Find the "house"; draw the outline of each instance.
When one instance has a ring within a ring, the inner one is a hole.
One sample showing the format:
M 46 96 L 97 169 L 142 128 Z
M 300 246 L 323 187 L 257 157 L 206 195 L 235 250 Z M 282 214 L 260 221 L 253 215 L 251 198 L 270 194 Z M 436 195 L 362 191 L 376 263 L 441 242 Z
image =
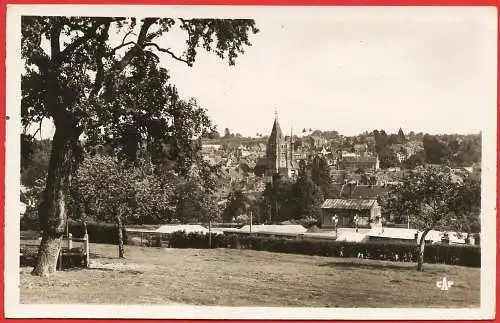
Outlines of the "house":
M 353 170 L 351 171 L 362 170 L 370 170 L 374 171 L 379 169 L 380 165 L 379 164 L 379 160 L 378 156 L 347 156 L 343 153 L 342 158 L 339 162 L 340 169 Z
M 322 210 L 321 221 L 323 228 L 333 227 L 344 228 L 371 228 L 381 226 L 381 208 L 375 199 L 326 199 L 321 207 Z M 334 222 L 335 216 L 338 219 L 337 226 Z M 357 225 L 355 221 L 356 217 L 358 220 Z
M 355 143 L 354 148 L 355 153 L 356 153 L 361 156 L 365 155 L 368 151 L 368 145 L 366 144 L 356 144 Z
M 308 139 L 309 142 L 312 147 L 316 148 L 320 148 L 327 144 L 328 140 L 322 137 L 318 136 L 310 136 Z
M 202 147 L 202 151 L 215 151 L 220 150 L 222 149 L 222 145 L 218 144 L 203 144 Z

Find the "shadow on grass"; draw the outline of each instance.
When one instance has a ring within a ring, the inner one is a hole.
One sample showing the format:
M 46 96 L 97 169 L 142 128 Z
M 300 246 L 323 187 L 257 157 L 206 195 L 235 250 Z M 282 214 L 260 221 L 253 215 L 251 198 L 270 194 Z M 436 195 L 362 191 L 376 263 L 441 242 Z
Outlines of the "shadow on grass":
M 130 274 L 135 275 L 143 274 L 144 272 L 143 271 L 128 269 L 116 269 L 112 268 L 92 267 L 75 267 L 71 268 L 63 269 L 62 271 L 87 271 L 108 272 L 114 272 Z
M 90 252 L 90 258 L 93 259 L 114 259 L 112 260 L 120 259 L 118 257 L 104 256 L 97 253 L 94 253 Z
M 320 264 L 317 266 L 323 267 L 357 269 L 369 269 L 390 270 L 404 272 L 417 272 L 416 267 L 418 267 L 416 263 L 401 262 L 387 263 L 381 263 L 377 261 L 373 260 L 362 260 L 357 262 L 351 261 L 329 262 Z M 443 269 L 438 269 L 431 267 L 433 264 L 424 263 L 423 269 L 420 273 L 424 275 L 433 275 L 439 273 L 443 273 Z
M 371 262 L 365 261 L 367 262 L 360 262 L 346 261 L 344 262 L 330 262 L 319 264 L 320 267 L 330 267 L 334 268 L 336 267 L 349 268 L 356 269 L 354 268 L 365 269 L 383 269 L 381 270 L 387 269 L 405 271 L 416 271 L 416 265 L 407 263 L 403 264 L 397 263 L 383 263 Z

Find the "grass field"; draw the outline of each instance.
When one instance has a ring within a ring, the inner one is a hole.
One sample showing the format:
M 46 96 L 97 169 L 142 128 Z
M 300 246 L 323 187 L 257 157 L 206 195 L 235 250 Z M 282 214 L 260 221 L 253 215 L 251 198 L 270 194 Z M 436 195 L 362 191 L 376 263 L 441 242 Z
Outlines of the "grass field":
M 416 272 L 415 264 L 355 259 L 321 257 L 275 253 L 247 250 L 219 249 L 206 250 L 184 249 L 163 249 L 126 246 L 126 260 L 117 260 L 117 246 L 91 244 L 91 251 L 95 254 L 90 268 L 61 271 L 48 278 L 34 277 L 30 275 L 31 268 L 20 268 L 21 290 L 21 303 L 66 303 L 133 304 L 180 304 L 234 306 L 287 306 L 310 307 L 479 307 L 480 269 L 454 266 L 424 264 L 425 272 Z M 449 291 L 440 291 L 435 282 L 445 276 L 455 283 Z

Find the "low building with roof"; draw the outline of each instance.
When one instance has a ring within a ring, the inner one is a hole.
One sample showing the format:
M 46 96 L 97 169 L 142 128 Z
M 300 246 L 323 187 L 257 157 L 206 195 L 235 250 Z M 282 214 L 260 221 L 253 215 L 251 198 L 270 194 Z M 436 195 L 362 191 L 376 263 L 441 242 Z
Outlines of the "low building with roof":
M 342 154 L 342 158 L 339 160 L 338 165 L 340 169 L 344 169 L 353 171 L 360 170 L 368 171 L 369 170 L 374 171 L 380 169 L 380 162 L 378 156 L 347 156 L 346 154 Z
M 224 229 L 224 234 L 250 234 L 268 236 L 275 236 L 294 237 L 296 238 L 300 235 L 306 234 L 307 230 L 304 226 L 292 224 L 288 225 L 269 225 L 262 224 L 258 225 L 246 225 L 239 229 L 233 228 Z
M 370 230 L 367 234 L 368 241 L 384 241 L 399 242 L 418 243 L 422 235 L 422 231 L 416 229 L 396 228 L 381 227 Z M 474 237 L 466 233 L 452 232 L 445 232 L 434 230 L 432 230 L 427 234 L 425 239 L 426 243 L 442 243 L 445 241 L 450 244 L 475 244 Z
M 326 199 L 321 208 L 322 209 L 321 222 L 323 228 L 333 227 L 342 228 L 369 228 L 381 226 L 381 208 L 378 204 L 376 199 Z M 335 216 L 339 220 L 335 226 L 334 220 Z M 357 226 L 355 221 L 356 217 L 358 219 Z

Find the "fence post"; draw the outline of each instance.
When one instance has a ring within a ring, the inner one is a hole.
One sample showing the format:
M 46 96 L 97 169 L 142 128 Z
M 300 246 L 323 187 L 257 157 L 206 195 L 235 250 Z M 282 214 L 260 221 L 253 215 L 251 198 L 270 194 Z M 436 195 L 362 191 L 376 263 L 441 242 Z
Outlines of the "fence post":
M 71 250 L 73 246 L 72 245 L 72 233 L 69 233 L 68 236 L 68 250 Z
M 90 263 L 90 259 L 89 242 L 89 238 L 88 233 L 85 233 L 84 238 L 84 246 L 86 261 L 86 267 L 89 267 Z
M 62 262 L 63 254 L 62 248 L 61 248 L 58 255 L 59 270 L 62 270 L 63 268 Z

